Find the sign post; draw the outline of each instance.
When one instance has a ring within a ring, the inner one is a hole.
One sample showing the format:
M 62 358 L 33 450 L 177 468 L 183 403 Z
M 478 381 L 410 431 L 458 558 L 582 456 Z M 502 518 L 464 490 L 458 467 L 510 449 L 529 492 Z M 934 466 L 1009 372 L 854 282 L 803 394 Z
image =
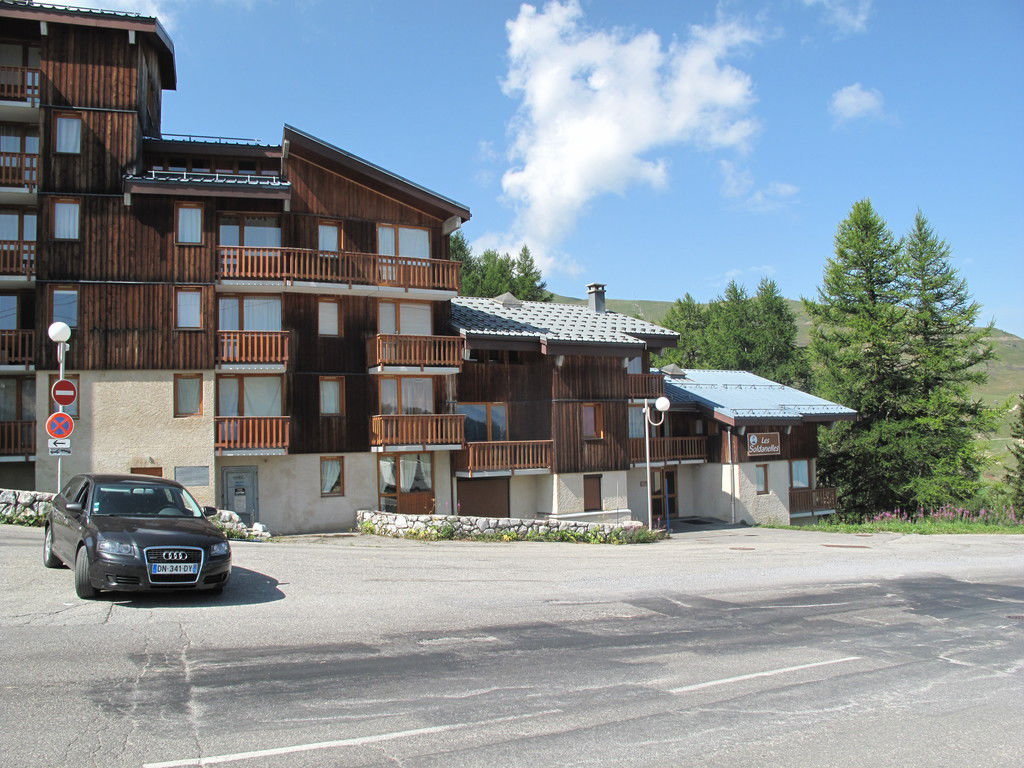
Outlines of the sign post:
M 68 342 L 71 336 L 71 327 L 66 323 L 58 321 L 51 324 L 48 329 L 48 334 L 51 340 L 56 343 L 59 368 L 59 378 L 50 392 L 58 407 L 57 413 L 51 414 L 46 423 L 47 432 L 52 439 L 59 440 L 69 438 L 74 429 L 74 420 L 64 413 L 64 406 L 73 404 L 77 397 L 77 388 L 73 383 L 65 379 L 65 363 L 66 353 L 69 348 Z M 70 442 L 68 439 L 66 449 L 50 447 L 50 455 L 57 454 L 57 485 L 56 492 L 59 493 L 62 487 L 62 456 L 66 453 L 70 454 Z

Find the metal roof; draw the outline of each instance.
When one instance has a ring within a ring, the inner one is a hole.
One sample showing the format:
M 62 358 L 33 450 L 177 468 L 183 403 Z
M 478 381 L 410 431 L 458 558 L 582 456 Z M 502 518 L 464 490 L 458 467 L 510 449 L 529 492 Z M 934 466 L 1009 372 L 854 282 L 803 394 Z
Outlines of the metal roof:
M 665 383 L 666 395 L 675 406 L 696 405 L 706 407 L 725 420 L 739 423 L 744 421 L 777 422 L 849 420 L 856 417 L 856 411 L 788 386 L 776 383 L 746 371 L 727 370 L 684 369 L 681 374 L 666 374 Z
M 649 322 L 614 312 L 595 313 L 585 305 L 571 305 L 548 302 L 523 302 L 510 297 L 487 298 L 471 297 L 458 297 L 451 300 L 452 309 L 451 322 L 454 328 L 464 335 L 483 336 L 514 339 L 535 339 L 546 342 L 586 344 L 644 346 L 644 336 L 657 336 L 673 344 L 678 337 L 675 332 Z

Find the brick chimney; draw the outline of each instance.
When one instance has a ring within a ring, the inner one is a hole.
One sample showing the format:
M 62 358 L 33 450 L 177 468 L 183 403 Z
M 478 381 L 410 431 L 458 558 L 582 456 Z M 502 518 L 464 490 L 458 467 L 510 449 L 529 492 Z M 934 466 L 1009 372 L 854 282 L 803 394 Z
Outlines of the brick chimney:
M 591 311 L 597 313 L 605 313 L 605 284 L 595 282 L 587 285 L 588 299 L 588 306 Z

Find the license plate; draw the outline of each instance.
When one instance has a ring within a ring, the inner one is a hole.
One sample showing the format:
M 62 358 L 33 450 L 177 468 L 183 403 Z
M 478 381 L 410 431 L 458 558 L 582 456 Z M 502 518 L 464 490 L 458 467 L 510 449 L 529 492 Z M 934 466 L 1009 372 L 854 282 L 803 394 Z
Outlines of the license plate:
M 161 564 L 151 564 L 151 575 L 168 575 L 189 574 L 193 575 L 198 573 L 198 564 L 194 563 L 178 564 Z

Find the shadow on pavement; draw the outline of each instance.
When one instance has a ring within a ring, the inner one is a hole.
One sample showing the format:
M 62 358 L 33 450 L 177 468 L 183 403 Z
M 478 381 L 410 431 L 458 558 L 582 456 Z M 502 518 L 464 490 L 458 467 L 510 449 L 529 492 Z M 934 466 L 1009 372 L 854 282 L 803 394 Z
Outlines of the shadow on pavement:
M 151 592 L 101 592 L 99 598 L 109 600 L 125 607 L 148 609 L 167 607 L 215 607 L 260 604 L 284 599 L 285 595 L 279 587 L 280 582 L 275 578 L 259 572 L 235 566 L 232 571 L 229 583 L 221 594 L 214 594 L 209 591 L 194 591 L 186 590 Z
M 709 518 L 693 517 L 671 518 L 671 533 L 685 533 L 724 530 L 748 529 L 750 526 L 739 524 L 731 524 L 721 520 Z

